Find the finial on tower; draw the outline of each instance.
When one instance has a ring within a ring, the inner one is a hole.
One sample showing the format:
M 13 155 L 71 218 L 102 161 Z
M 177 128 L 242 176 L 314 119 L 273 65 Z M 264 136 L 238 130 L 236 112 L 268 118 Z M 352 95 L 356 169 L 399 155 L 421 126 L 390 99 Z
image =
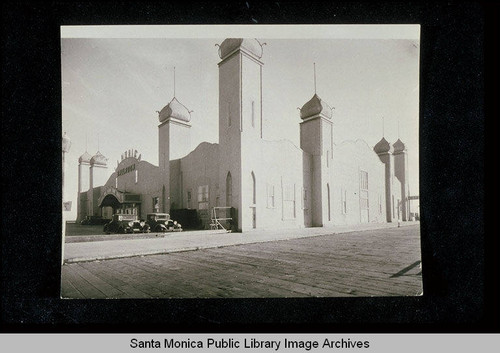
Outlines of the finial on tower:
M 175 65 L 174 67 L 174 72 L 173 70 L 174 78 L 174 88 L 173 86 L 174 90 L 174 95 L 173 95 L 175 99 L 176 93 L 176 84 L 175 69 Z

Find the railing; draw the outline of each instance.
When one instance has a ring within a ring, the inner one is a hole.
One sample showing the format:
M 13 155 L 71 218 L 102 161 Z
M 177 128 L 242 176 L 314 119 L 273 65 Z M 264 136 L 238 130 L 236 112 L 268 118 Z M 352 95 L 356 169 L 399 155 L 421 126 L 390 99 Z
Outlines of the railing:
M 226 229 L 227 225 L 225 228 L 224 225 L 220 222 L 228 222 L 230 225 L 232 221 L 231 212 L 232 207 L 214 207 L 212 211 L 212 215 L 211 222 L 210 226 L 212 230 L 217 230 L 222 229 L 227 232 L 231 232 L 231 229 Z

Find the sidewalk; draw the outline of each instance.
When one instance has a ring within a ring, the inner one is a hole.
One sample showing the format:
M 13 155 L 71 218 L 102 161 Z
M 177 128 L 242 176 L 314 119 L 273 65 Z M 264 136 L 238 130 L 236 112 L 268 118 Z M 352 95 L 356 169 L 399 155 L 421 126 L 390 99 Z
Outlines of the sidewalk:
M 359 231 L 393 228 L 398 227 L 398 223 L 375 223 L 369 224 L 342 226 L 327 228 L 322 227 L 314 228 L 267 230 L 255 230 L 242 233 L 228 233 L 221 231 L 208 230 L 204 231 L 190 231 L 175 233 L 165 233 L 157 237 L 135 238 L 125 239 L 121 237 L 113 240 L 113 235 L 105 236 L 95 236 L 96 241 L 88 241 L 90 237 L 82 238 L 80 243 L 74 240 L 65 243 L 65 263 L 102 260 L 128 257 L 170 253 L 245 244 L 310 237 L 322 235 L 345 233 Z M 420 224 L 420 222 L 401 222 L 401 227 Z

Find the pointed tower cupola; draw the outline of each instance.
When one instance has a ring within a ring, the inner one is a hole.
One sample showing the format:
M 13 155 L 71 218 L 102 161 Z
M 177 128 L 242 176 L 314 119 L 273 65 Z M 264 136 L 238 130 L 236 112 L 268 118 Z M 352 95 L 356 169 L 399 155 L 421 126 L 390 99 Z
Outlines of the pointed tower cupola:
M 393 144 L 394 152 L 395 153 L 403 152 L 406 151 L 406 147 L 404 143 L 398 138 L 398 140 Z
M 81 165 L 81 163 L 85 163 L 90 164 L 90 161 L 92 157 L 86 150 L 79 158 L 78 161 Z
M 333 113 L 332 108 L 316 94 L 308 101 L 308 102 L 304 104 L 300 110 L 300 115 L 301 119 L 306 119 L 320 115 L 329 119 L 332 119 Z
M 311 164 L 310 182 L 308 184 L 304 183 L 304 189 L 310 190 L 311 198 L 316 205 L 311 210 L 311 220 L 312 226 L 323 226 L 333 222 L 331 202 L 331 187 L 330 183 L 332 174 L 334 158 L 334 128 L 332 119 L 333 115 L 333 108 L 318 96 L 316 89 L 316 67 L 314 62 L 314 96 L 300 108 L 300 146 L 302 150 L 310 154 Z
M 374 149 L 375 153 L 379 154 L 384 153 L 392 153 L 393 151 L 393 146 L 384 138 L 386 137 L 382 137 L 382 138 L 374 147 Z
M 392 145 L 383 137 L 374 147 L 374 151 L 378 156 L 381 161 L 384 165 L 385 192 L 386 208 L 386 221 L 391 222 L 395 219 L 392 210 L 392 182 L 394 173 L 393 152 L 394 150 Z
M 103 155 L 102 155 L 100 151 L 97 151 L 95 155 L 90 159 L 90 164 L 92 165 L 107 166 L 108 159 Z
M 178 205 L 183 204 L 179 197 L 182 197 L 181 186 L 176 184 L 171 185 L 170 174 L 170 161 L 182 158 L 191 152 L 191 116 L 192 110 L 190 110 L 177 99 L 176 94 L 176 72 L 174 66 L 173 77 L 173 97 L 167 105 L 157 112 L 159 121 L 158 130 L 159 166 L 160 176 L 158 193 L 160 197 L 160 211 L 168 213 L 172 204 Z
M 173 84 L 174 92 L 172 100 L 160 111 L 158 111 L 159 118 L 159 122 L 162 123 L 166 122 L 169 119 L 173 119 L 184 123 L 189 124 L 191 119 L 191 115 L 192 111 L 187 108 L 186 106 L 179 102 L 180 101 L 176 98 L 175 75 L 175 66 L 174 69 L 174 75 Z
M 257 39 L 249 38 L 227 38 L 220 44 L 219 49 L 219 57 L 223 60 L 227 58 L 238 51 L 242 51 L 252 55 L 258 59 L 262 58 L 263 52 L 262 45 Z
M 164 122 L 168 119 L 175 119 L 187 123 L 189 123 L 191 119 L 191 111 L 181 103 L 180 103 L 175 96 L 159 113 L 159 119 L 160 123 Z

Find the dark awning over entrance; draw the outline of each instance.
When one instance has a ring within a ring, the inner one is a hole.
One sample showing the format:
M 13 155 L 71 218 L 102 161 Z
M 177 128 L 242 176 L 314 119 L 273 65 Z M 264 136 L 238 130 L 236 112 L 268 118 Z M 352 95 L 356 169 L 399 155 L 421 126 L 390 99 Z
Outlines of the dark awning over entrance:
M 113 207 L 113 209 L 119 208 L 121 205 L 129 203 L 137 204 L 141 203 L 141 198 L 139 194 L 128 193 L 119 190 L 114 187 L 110 186 L 102 193 L 98 200 L 98 204 L 101 208 L 106 206 Z

